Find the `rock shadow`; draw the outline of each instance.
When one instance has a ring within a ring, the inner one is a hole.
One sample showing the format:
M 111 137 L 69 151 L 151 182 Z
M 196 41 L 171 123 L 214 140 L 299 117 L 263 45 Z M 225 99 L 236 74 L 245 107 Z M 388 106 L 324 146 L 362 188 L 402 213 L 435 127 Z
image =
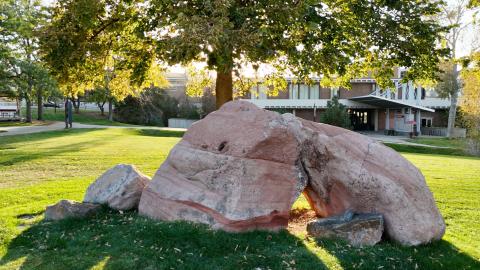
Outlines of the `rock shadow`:
M 259 231 L 236 234 L 212 230 L 203 225 L 180 222 L 159 222 L 138 216 L 136 212 L 121 213 L 106 210 L 100 214 L 89 219 L 77 220 L 73 219 L 56 222 L 43 221 L 28 228 L 9 242 L 6 253 L 0 261 L 0 268 L 41 269 L 89 269 L 95 266 L 102 266 L 106 269 L 290 269 L 327 269 L 326 265 L 297 237 L 283 230 L 278 233 L 264 232 Z
M 429 244 L 412 247 L 401 246 L 401 245 L 383 240 L 377 245 L 370 247 L 354 247 L 341 240 L 316 240 L 317 245 L 336 257 L 339 264 L 345 269 L 480 269 L 480 261 L 458 249 L 455 245 L 445 240 L 437 241 Z

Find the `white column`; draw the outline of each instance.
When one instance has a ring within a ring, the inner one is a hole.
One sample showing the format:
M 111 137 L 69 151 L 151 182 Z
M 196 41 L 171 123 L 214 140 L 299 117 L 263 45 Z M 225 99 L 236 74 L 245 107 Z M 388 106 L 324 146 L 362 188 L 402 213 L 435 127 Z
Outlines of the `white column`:
M 421 112 L 422 111 L 418 110 L 416 112 L 416 127 L 418 135 L 421 135 Z
M 374 114 L 374 131 L 378 131 L 378 109 L 375 109 Z
M 296 111 L 297 110 L 293 109 L 292 113 L 295 117 L 296 115 Z
M 387 108 L 386 111 L 385 129 L 388 130 L 390 130 L 390 109 Z

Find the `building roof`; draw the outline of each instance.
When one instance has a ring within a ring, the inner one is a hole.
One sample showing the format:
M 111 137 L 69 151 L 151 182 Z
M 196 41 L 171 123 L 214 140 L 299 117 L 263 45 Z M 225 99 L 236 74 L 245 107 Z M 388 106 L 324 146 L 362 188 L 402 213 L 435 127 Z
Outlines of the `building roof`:
M 365 95 L 367 96 L 362 96 L 349 98 L 349 101 L 350 100 L 370 105 L 383 108 L 393 108 L 391 109 L 399 108 L 403 108 L 407 107 L 417 109 L 422 111 L 435 112 L 435 111 L 436 110 L 425 107 L 409 103 L 396 100 L 389 99 L 384 97 L 372 95 Z

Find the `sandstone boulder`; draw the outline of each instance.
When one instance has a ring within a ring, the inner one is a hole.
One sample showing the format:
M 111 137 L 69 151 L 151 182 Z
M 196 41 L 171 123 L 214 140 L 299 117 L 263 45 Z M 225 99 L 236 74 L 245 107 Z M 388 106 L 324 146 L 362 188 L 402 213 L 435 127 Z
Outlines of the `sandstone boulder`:
M 183 138 L 171 151 L 169 155 L 143 193 L 138 211 L 143 215 L 162 220 L 185 220 L 204 223 L 216 228 L 220 228 L 229 231 L 243 231 L 255 229 L 267 229 L 274 230 L 287 227 L 290 208 L 307 183 L 298 169 L 298 142 L 280 114 L 262 110 L 248 102 L 233 102 L 225 105 L 219 110 L 208 115 L 206 119 L 195 123 L 186 133 Z
M 291 124 L 291 129 L 297 131 L 302 143 L 301 163 L 308 178 L 308 184 L 305 191 L 312 207 L 320 217 L 327 217 L 341 214 L 347 210 L 351 210 L 357 213 L 377 213 L 382 214 L 385 222 L 385 231 L 388 237 L 405 245 L 417 245 L 441 239 L 445 231 L 445 223 L 436 206 L 435 202 L 422 174 L 415 166 L 395 151 L 368 137 L 357 133 L 336 127 L 298 119 L 286 115 Z
M 378 213 L 384 216 L 386 235 L 402 244 L 415 245 L 442 238 L 445 225 L 422 175 L 419 170 L 395 151 L 365 136 L 344 129 L 302 120 L 290 114 L 281 115 L 274 112 L 263 110 L 246 101 L 234 101 L 226 104 L 220 109 L 193 125 L 171 152 L 143 193 L 139 208 L 141 214 L 161 220 L 185 220 L 202 223 L 229 231 L 243 231 L 255 229 L 267 229 L 274 230 L 286 227 L 291 206 L 302 190 L 319 217 L 328 217 L 338 215 L 349 209 L 357 213 Z
M 85 218 L 93 215 L 97 213 L 102 209 L 101 205 L 96 204 L 86 203 L 77 202 L 69 200 L 61 200 L 56 204 L 47 206 L 45 213 L 45 220 L 60 220 L 70 218 Z
M 331 239 L 340 238 L 345 240 L 354 246 L 372 246 L 381 241 L 384 228 L 383 216 L 379 214 L 355 214 L 349 210 L 346 213 L 340 216 L 335 216 L 327 218 L 323 218 L 309 223 L 307 226 L 307 232 L 311 235 L 317 238 L 324 238 Z
M 118 210 L 130 210 L 138 207 L 141 195 L 150 178 L 142 174 L 132 165 L 128 165 L 120 164 L 107 171 L 88 187 L 83 202 L 109 205 L 110 208 Z

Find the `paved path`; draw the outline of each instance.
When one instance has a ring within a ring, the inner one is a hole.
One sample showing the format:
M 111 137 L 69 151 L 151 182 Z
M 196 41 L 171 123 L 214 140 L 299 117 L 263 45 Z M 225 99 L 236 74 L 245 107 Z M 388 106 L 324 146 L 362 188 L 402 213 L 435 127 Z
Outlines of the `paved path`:
M 374 133 L 366 133 L 362 134 L 365 135 L 384 143 L 400 144 L 413 146 L 417 146 L 435 148 L 452 148 L 450 147 L 446 147 L 429 145 L 416 143 L 408 141 L 409 138 L 406 136 L 387 136 L 382 134 Z
M 7 131 L 5 132 L 0 132 L 0 136 L 6 136 L 28 134 L 42 132 L 59 130 L 63 130 L 65 128 L 65 124 L 62 122 L 54 122 L 46 125 L 28 126 L 1 127 L 0 126 L 0 131 Z M 140 129 L 167 130 L 172 131 L 184 131 L 187 129 L 177 128 L 167 128 L 147 126 L 115 126 L 95 125 L 87 124 L 73 123 L 73 129 L 88 129 L 95 128 L 99 129 L 110 128 L 117 128 Z

